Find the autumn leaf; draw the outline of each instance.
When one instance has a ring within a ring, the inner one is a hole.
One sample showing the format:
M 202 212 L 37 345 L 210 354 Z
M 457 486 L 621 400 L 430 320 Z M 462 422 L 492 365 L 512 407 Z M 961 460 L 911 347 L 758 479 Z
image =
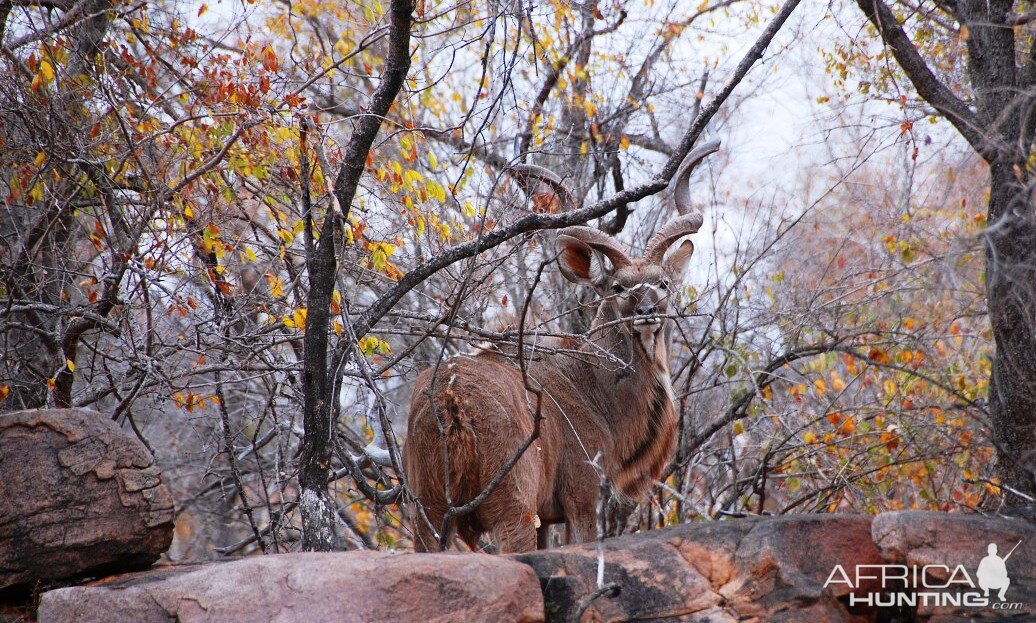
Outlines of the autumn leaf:
M 886 364 L 890 362 L 889 354 L 883 348 L 874 347 L 869 350 L 868 357 L 871 360 L 881 364 Z
M 284 294 L 283 285 L 279 277 L 269 273 L 264 274 L 264 278 L 267 282 L 270 288 L 270 293 L 273 298 L 281 298 Z
M 846 417 L 843 422 L 838 432 L 843 435 L 851 435 L 855 433 L 857 429 L 854 419 L 850 417 Z
M 45 84 L 54 80 L 55 74 L 53 67 L 48 60 L 45 59 L 41 61 L 39 68 L 39 72 Z
M 278 61 L 276 53 L 270 44 L 262 48 L 261 57 L 262 65 L 268 72 L 276 72 L 278 69 Z

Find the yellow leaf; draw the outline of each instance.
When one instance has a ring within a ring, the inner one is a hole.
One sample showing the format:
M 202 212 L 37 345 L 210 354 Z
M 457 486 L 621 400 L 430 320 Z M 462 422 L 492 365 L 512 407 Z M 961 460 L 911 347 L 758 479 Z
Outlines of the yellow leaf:
M 844 381 L 833 373 L 832 380 L 832 386 L 835 391 L 840 392 L 845 391 L 846 385 Z
M 271 297 L 279 298 L 284 295 L 283 285 L 280 279 L 275 275 L 267 273 L 264 276 L 270 288 Z
M 736 421 L 733 425 L 733 433 L 735 436 L 740 435 L 744 433 L 744 424 L 740 421 Z
M 9 394 L 10 390 L 9 386 L 5 385 L 1 386 L 0 387 L 0 401 L 4 400 Z
M 46 160 L 46 154 L 44 151 L 40 151 L 37 155 L 34 161 L 34 165 L 38 168 L 44 164 Z
M 45 82 L 48 83 L 54 79 L 55 75 L 53 67 L 48 60 L 42 60 L 40 66 L 40 74 Z
M 430 180 L 427 184 L 427 190 L 430 196 L 431 196 L 443 204 L 446 200 L 446 193 L 443 186 L 434 180 Z
M 416 184 L 424 181 L 423 176 L 417 171 L 411 169 L 407 169 L 404 175 L 404 186 L 408 191 L 416 185 Z
M 803 441 L 807 444 L 811 445 L 817 443 L 817 438 L 816 434 L 811 431 L 809 431 L 803 434 Z
M 68 359 L 66 359 L 66 365 L 70 372 L 74 372 L 76 368 L 75 364 L 72 360 Z

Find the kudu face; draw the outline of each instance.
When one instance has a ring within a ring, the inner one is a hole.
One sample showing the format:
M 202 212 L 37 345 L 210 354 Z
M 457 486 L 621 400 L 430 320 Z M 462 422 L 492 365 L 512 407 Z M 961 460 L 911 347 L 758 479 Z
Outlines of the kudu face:
M 642 257 L 630 258 L 622 244 L 598 230 L 582 227 L 567 228 L 559 233 L 556 245 L 560 269 L 570 282 L 592 287 L 600 298 L 601 318 L 620 322 L 626 332 L 637 335 L 646 352 L 653 355 L 659 338 L 664 338 L 667 327 L 670 301 L 682 279 L 684 267 L 695 249 L 690 241 L 686 239 L 664 256 L 671 245 L 681 237 L 695 233 L 701 224 L 700 214 L 690 214 L 673 220 L 650 241 Z
M 637 337 L 647 359 L 658 359 L 659 369 L 667 369 L 667 349 L 669 301 L 677 286 L 683 279 L 684 268 L 695 247 L 687 238 L 670 252 L 670 247 L 681 238 L 697 231 L 701 224 L 701 215 L 689 214 L 671 221 L 652 238 L 641 257 L 631 258 L 621 243 L 599 230 L 586 227 L 570 227 L 558 233 L 556 246 L 558 264 L 568 281 L 593 287 L 600 299 L 599 319 L 606 321 L 620 321 L 620 331 Z
M 613 319 L 629 319 L 640 334 L 660 333 L 666 326 L 665 318 L 674 289 L 682 280 L 684 268 L 695 248 L 690 240 L 683 240 L 674 250 L 669 248 L 682 238 L 697 232 L 702 223 L 702 216 L 692 210 L 688 185 L 690 174 L 703 159 L 718 150 L 720 141 L 713 141 L 697 148 L 688 154 L 673 180 L 673 202 L 681 215 L 668 223 L 650 239 L 642 257 L 631 258 L 622 244 L 597 229 L 579 226 L 566 228 L 559 232 L 556 244 L 559 265 L 564 276 L 571 282 L 592 287 Z M 567 210 L 576 208 L 573 197 L 561 179 L 549 170 L 534 165 L 518 165 L 512 171 L 527 194 L 539 194 L 541 184 L 549 187 Z

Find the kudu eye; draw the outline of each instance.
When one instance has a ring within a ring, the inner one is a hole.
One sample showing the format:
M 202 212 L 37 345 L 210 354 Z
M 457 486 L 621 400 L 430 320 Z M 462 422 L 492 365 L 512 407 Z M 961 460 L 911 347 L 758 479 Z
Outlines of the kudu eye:
M 625 287 L 621 284 L 619 283 L 615 283 L 612 287 L 613 292 L 617 294 L 621 294 L 625 291 Z
M 664 280 L 660 281 L 659 286 L 664 290 L 669 290 L 671 285 L 669 280 L 663 279 Z

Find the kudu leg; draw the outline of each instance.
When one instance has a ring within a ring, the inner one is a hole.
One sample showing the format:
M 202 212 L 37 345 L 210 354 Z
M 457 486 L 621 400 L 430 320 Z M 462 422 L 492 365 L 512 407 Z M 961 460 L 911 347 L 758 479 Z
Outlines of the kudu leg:
M 580 504 L 574 501 L 562 502 L 566 518 L 566 535 L 568 544 L 576 544 L 591 541 L 596 538 L 597 532 L 596 499 L 591 503 Z
M 498 541 L 500 554 L 518 553 L 535 551 L 537 543 L 537 531 L 533 524 L 526 519 L 520 517 L 515 520 L 494 527 L 494 535 Z
M 550 541 L 551 537 L 551 525 L 544 523 L 541 527 L 537 528 L 537 549 L 541 550 L 548 549 L 551 545 Z

